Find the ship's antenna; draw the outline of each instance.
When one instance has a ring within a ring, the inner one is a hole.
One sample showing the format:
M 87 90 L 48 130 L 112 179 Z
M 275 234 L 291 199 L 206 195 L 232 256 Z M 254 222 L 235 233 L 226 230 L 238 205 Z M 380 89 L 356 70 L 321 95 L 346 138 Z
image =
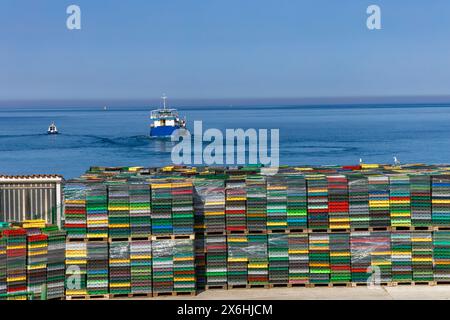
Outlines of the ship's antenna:
M 398 160 L 396 156 L 393 157 L 394 161 L 395 166 L 396 165 L 400 165 L 400 161 Z
M 167 97 L 164 93 L 162 97 L 163 101 L 163 106 L 165 110 L 166 108 L 166 103 Z

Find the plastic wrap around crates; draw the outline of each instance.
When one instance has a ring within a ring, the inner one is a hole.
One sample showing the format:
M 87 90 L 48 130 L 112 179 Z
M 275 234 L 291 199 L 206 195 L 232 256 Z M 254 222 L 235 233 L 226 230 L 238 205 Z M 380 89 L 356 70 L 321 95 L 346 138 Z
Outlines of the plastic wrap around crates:
M 267 189 L 266 180 L 264 176 L 256 175 L 254 176 L 247 176 L 245 182 L 246 186 L 247 200 L 247 225 L 248 231 L 252 232 L 259 231 L 263 231 L 263 232 L 267 230 Z
M 175 292 L 195 292 L 196 288 L 195 262 L 194 243 L 194 239 L 176 239 L 174 240 L 170 240 L 174 242 L 173 247 L 173 288 Z
M 131 294 L 131 277 L 130 254 L 130 243 L 127 241 L 114 241 L 109 243 L 109 294 Z
M 268 238 L 267 234 L 250 234 L 247 236 L 248 242 L 247 250 L 248 252 L 248 283 L 251 285 L 265 285 L 269 283 L 269 271 L 268 248 Z
M 296 234 L 291 232 L 288 236 L 288 243 L 289 265 L 289 283 L 293 284 L 306 283 L 309 281 L 309 238 L 307 233 L 302 233 Z
M 143 294 L 143 293 L 147 294 L 152 293 L 152 244 L 150 240 L 141 240 L 137 241 L 135 240 L 130 242 L 130 263 L 131 285 L 131 293 Z
M 195 220 L 196 230 L 207 232 L 225 232 L 226 228 L 225 213 L 225 184 L 223 179 L 216 179 L 201 177 L 196 177 L 194 180 L 194 200 Z
M 175 244 L 173 240 L 153 240 L 152 244 L 153 264 L 153 271 L 152 269 L 153 277 L 153 292 L 174 292 L 174 261 L 173 257 L 174 253 L 174 246 Z
M 65 229 L 67 232 L 67 238 L 85 238 L 86 236 L 87 225 L 86 216 L 86 188 L 85 184 L 78 182 L 67 182 L 64 186 L 64 196 Z
M 288 225 L 287 220 L 287 187 L 285 177 L 281 175 L 274 175 L 270 176 L 267 176 L 267 230 L 275 230 L 286 229 Z
M 370 224 L 369 205 L 369 195 L 368 178 L 363 175 L 357 174 L 348 176 L 349 207 L 350 228 L 369 228 Z
M 228 235 L 227 239 L 228 247 L 227 270 L 228 280 L 228 285 L 247 285 L 248 281 L 248 252 L 247 248 L 248 246 L 248 242 L 247 235 Z
M 247 227 L 246 203 L 247 197 L 245 181 L 245 176 L 230 176 L 226 181 L 226 194 L 225 205 L 226 227 L 226 231 L 245 231 Z
M 273 284 L 287 284 L 289 281 L 289 247 L 288 234 L 268 234 L 268 248 L 269 270 L 269 282 Z

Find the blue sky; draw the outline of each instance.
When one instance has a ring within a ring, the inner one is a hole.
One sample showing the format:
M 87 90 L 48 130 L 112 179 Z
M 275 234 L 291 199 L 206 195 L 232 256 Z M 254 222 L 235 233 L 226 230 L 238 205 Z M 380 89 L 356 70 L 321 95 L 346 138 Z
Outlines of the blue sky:
M 371 0 L 304 0 L 160 0 L 70 0 L 2 0 L 0 6 L 0 100 L 146 99 L 158 97 L 164 92 L 173 98 L 233 98 L 379 96 L 406 95 L 450 95 L 450 0 Z M 382 31 L 369 31 L 366 27 L 366 7 L 371 4 L 378 4 L 382 10 Z M 69 31 L 66 27 L 66 7 L 71 4 L 80 5 L 82 12 L 82 31 Z

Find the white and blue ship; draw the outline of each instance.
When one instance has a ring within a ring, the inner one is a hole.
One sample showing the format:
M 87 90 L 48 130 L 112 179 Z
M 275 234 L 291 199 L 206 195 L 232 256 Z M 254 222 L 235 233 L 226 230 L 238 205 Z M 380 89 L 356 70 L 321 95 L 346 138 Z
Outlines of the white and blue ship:
M 153 110 L 151 113 L 151 119 L 153 122 L 150 126 L 150 137 L 170 137 L 176 129 L 184 129 L 186 126 L 186 121 L 179 118 L 177 110 L 173 109 L 167 108 L 166 103 L 167 98 L 165 95 L 162 97 L 163 101 L 163 108 L 161 109 Z

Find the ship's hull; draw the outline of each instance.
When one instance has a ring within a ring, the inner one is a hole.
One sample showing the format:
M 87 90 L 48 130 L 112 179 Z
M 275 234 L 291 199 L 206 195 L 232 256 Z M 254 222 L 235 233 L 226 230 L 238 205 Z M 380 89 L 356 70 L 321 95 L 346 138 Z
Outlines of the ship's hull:
M 157 127 L 152 127 L 150 130 L 150 136 L 153 137 L 170 137 L 174 131 L 181 128 L 180 126 L 159 126 Z

